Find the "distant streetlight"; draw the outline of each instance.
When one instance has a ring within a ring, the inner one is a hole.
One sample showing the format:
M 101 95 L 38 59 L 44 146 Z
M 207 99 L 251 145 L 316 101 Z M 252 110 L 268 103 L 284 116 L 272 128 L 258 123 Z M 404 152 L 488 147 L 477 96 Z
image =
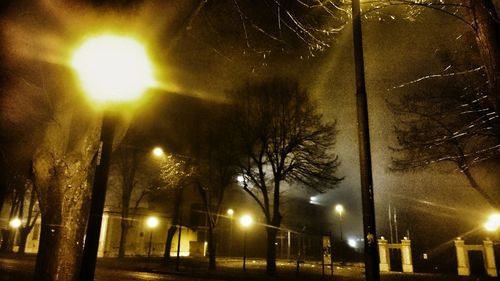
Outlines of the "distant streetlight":
M 15 218 L 13 219 L 9 222 L 9 226 L 14 229 L 18 229 L 21 225 L 22 223 L 20 219 L 19 218 Z
M 245 179 L 244 176 L 240 175 L 238 177 L 237 175 L 237 180 L 240 184 L 244 184 L 245 183 Z
M 92 38 L 84 42 L 74 53 L 71 60 L 71 65 L 76 71 L 80 80 L 81 87 L 87 95 L 103 113 L 102 125 L 100 135 L 101 149 L 100 157 L 96 168 L 92 190 L 90 213 L 85 239 L 80 276 L 80 281 L 90 281 L 94 279 L 95 267 L 102 219 L 114 133 L 116 125 L 115 112 L 111 112 L 111 108 L 123 103 L 138 100 L 147 88 L 153 85 L 152 67 L 144 48 L 139 42 L 129 37 L 109 35 L 104 35 Z
M 249 215 L 242 215 L 244 216 L 240 217 L 240 223 L 243 228 L 244 232 L 243 243 L 243 271 L 246 271 L 246 245 L 247 229 L 253 224 L 253 220 L 251 216 Z
M 229 217 L 229 222 L 230 226 L 228 244 L 228 255 L 230 258 L 231 254 L 232 241 L 233 229 L 233 220 L 234 210 L 230 208 L 226 212 Z
M 165 155 L 164 150 L 160 147 L 155 147 L 152 152 L 155 157 L 159 158 Z
M 344 209 L 342 205 L 341 204 L 337 204 L 335 207 L 335 211 L 338 213 L 339 219 L 339 224 L 340 236 L 340 240 L 343 241 L 342 221 L 342 215 L 344 211 Z
M 158 226 L 159 222 L 159 221 L 156 217 L 152 216 L 151 216 L 146 220 L 146 224 L 147 226 L 150 230 L 149 244 L 148 249 L 148 262 L 149 264 L 151 254 L 152 242 L 153 233 L 154 229 Z

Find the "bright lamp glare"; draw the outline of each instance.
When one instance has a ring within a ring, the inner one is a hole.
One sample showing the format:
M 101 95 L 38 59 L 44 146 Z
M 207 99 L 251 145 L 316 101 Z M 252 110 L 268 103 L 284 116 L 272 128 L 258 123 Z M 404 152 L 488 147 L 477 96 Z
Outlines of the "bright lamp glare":
M 492 214 L 488 219 L 488 220 L 484 225 L 485 229 L 488 231 L 494 232 L 495 231 L 500 227 L 500 214 Z
M 240 218 L 240 224 L 245 228 L 246 228 L 253 224 L 253 221 L 252 217 L 248 215 L 245 215 Z
M 244 177 L 240 175 L 238 177 L 237 175 L 237 180 L 239 183 L 243 183 L 244 181 Z
M 16 228 L 16 229 L 20 227 L 21 225 L 21 220 L 19 218 L 16 218 L 12 219 L 9 223 L 9 224 L 12 228 Z
M 336 212 L 341 213 L 343 213 L 344 209 L 342 205 L 339 204 L 335 206 L 335 208 Z
M 149 59 L 143 46 L 133 39 L 126 37 L 106 35 L 94 38 L 85 42 L 74 54 L 71 61 L 72 65 L 78 72 L 82 87 L 93 101 L 100 103 L 126 101 L 132 101 L 138 99 L 146 89 L 154 84 L 153 80 L 152 69 Z
M 232 209 L 228 209 L 227 212 L 228 215 L 231 216 L 234 214 L 234 210 Z
M 351 238 L 349 238 L 348 241 L 347 240 L 349 246 L 353 248 L 357 248 L 357 243 L 355 239 Z
M 164 152 L 162 148 L 158 147 L 157 147 L 153 149 L 153 155 L 157 157 L 160 157 L 164 155 Z
M 147 226 L 150 228 L 154 228 L 159 225 L 159 220 L 155 217 L 149 217 L 146 222 Z

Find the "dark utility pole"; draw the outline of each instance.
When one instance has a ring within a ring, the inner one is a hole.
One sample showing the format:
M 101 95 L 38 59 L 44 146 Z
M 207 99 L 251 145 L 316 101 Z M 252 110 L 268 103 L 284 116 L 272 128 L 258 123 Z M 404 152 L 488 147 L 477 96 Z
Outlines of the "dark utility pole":
M 357 113 L 360 168 L 363 219 L 364 241 L 365 281 L 380 281 L 379 263 L 377 247 L 377 240 L 375 222 L 374 197 L 370 146 L 369 133 L 368 111 L 366 90 L 362 40 L 362 32 L 360 8 L 360 0 L 352 0 L 353 34 L 354 55 L 356 82 L 356 91 Z
M 113 113 L 109 112 L 104 112 L 101 130 L 100 143 L 102 146 L 100 150 L 100 157 L 98 157 L 98 164 L 96 168 L 92 191 L 90 215 L 87 227 L 80 274 L 80 281 L 93 281 L 99 244 L 103 210 L 105 201 L 108 176 L 115 128 L 115 117 Z

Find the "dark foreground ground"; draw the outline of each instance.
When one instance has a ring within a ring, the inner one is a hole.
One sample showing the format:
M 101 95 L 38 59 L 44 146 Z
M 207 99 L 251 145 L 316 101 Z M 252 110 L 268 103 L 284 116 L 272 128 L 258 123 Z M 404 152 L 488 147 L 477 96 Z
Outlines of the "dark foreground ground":
M 300 264 L 300 270 L 297 276 L 296 262 L 280 260 L 277 262 L 278 270 L 276 276 L 271 277 L 265 276 L 265 264 L 263 260 L 251 259 L 247 260 L 246 273 L 242 269 L 242 263 L 241 259 L 218 258 L 218 270 L 214 272 L 208 272 L 206 260 L 202 259 L 184 258 L 180 260 L 179 272 L 176 268 L 174 258 L 169 266 L 160 265 L 160 259 L 153 259 L 148 263 L 146 259 L 140 258 L 128 258 L 121 260 L 113 258 L 98 259 L 98 262 L 95 280 L 101 281 L 136 280 L 142 280 L 165 281 L 169 280 L 190 281 L 275 281 L 287 280 L 296 281 L 306 280 L 359 281 L 364 280 L 364 272 L 361 264 L 335 264 L 333 277 L 330 273 L 330 267 L 325 268 L 325 274 L 323 278 L 321 262 L 308 262 Z M 0 259 L 0 281 L 14 281 L 36 280 L 33 275 L 34 263 L 34 256 L 21 257 L 14 255 L 2 255 Z M 381 275 L 381 281 L 488 281 L 497 279 L 484 276 L 460 277 L 450 274 L 439 274 L 417 273 L 412 274 L 394 273 L 385 273 Z

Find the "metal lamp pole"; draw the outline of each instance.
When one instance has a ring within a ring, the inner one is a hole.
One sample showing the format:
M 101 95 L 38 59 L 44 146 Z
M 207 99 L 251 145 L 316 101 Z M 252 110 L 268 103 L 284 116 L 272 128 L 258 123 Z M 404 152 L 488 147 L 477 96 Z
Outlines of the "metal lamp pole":
M 246 227 L 244 231 L 243 246 L 243 270 L 245 273 L 246 269 L 246 246 L 247 234 L 247 230 Z
M 151 229 L 150 234 L 149 240 L 148 253 L 148 257 L 147 261 L 149 265 L 150 262 L 151 251 L 152 243 L 153 229 Z
M 89 281 L 94 280 L 94 275 L 98 249 L 99 245 L 99 240 L 101 228 L 102 218 L 106 194 L 108 176 L 111 157 L 112 147 L 115 129 L 115 119 L 112 113 L 108 112 L 104 112 L 100 136 L 100 142 L 101 146 L 100 155 L 100 159 L 96 168 L 94 181 L 92 191 L 92 197 L 90 211 L 90 215 L 87 227 L 80 274 L 80 281 Z
M 369 134 L 368 111 L 365 78 L 362 39 L 362 31 L 360 7 L 360 0 L 352 0 L 353 34 L 354 54 L 356 85 L 357 120 L 358 124 L 359 155 L 360 163 L 361 190 L 363 218 L 364 244 L 365 279 L 368 281 L 380 281 L 380 276 L 375 219 L 374 200 L 372 170 Z
M 133 38 L 113 35 L 102 35 L 86 40 L 74 53 L 71 62 L 72 67 L 78 72 L 82 88 L 93 102 L 104 107 L 138 99 L 143 93 L 148 88 L 153 84 L 152 69 L 147 53 L 141 44 Z M 100 153 L 98 158 L 92 190 L 90 210 L 90 215 L 87 226 L 84 245 L 80 275 L 80 281 L 93 281 L 98 249 L 102 218 L 106 194 L 108 175 L 117 117 L 115 112 L 111 110 L 104 110 L 100 135 Z M 116 63 L 116 56 L 120 59 L 120 63 Z
M 253 221 L 252 217 L 249 215 L 245 215 L 240 218 L 240 223 L 243 228 L 244 232 L 243 233 L 243 270 L 245 273 L 246 269 L 246 251 L 247 229 L 252 225 Z

